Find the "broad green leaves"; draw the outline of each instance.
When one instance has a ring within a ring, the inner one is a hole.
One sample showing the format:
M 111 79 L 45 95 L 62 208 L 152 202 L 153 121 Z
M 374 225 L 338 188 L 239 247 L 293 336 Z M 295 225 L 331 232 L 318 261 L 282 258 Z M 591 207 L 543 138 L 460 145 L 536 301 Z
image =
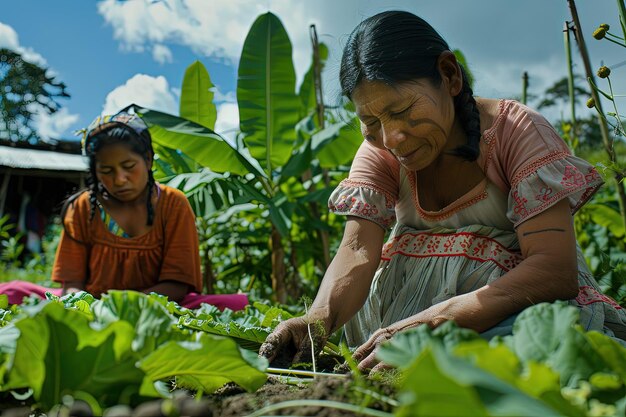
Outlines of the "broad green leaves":
M 254 362 L 250 363 L 251 359 L 249 354 L 244 357 L 234 341 L 226 338 L 200 334 L 199 340 L 195 342 L 167 342 L 144 360 L 139 363 L 139 368 L 149 375 L 151 380 L 164 380 L 175 377 L 177 386 L 197 390 L 201 389 L 205 392 L 213 392 L 227 383 L 234 382 L 248 391 L 255 391 L 265 382 L 266 376 L 263 371 L 268 365 L 266 360 L 258 359 L 254 354 Z M 140 392 L 149 392 L 151 388 L 150 380 L 145 380 Z
M 300 103 L 295 92 L 295 72 L 292 59 L 292 49 L 290 40 L 280 20 L 273 13 L 267 13 L 258 17 L 249 32 L 245 41 L 238 68 L 237 98 L 240 116 L 240 128 L 251 155 L 260 162 L 268 176 L 272 175 L 273 170 L 285 164 L 290 157 L 296 137 L 295 127 L 300 117 Z
M 213 102 L 214 94 L 211 89 L 213 86 L 208 71 L 199 61 L 196 61 L 186 69 L 181 91 L 180 110 L 180 116 L 207 128 L 214 130 L 217 116 L 216 106 Z
M 399 334 L 380 348 L 379 358 L 389 364 L 401 368 L 402 376 L 399 416 L 437 416 L 470 415 L 507 416 L 513 415 L 570 416 L 598 415 L 600 411 L 623 409 L 626 378 L 626 348 L 608 336 L 595 332 L 584 332 L 577 323 L 579 318 L 577 308 L 559 302 L 538 304 L 525 310 L 518 316 L 513 329 L 513 335 L 486 341 L 477 334 L 448 323 L 433 331 L 423 326 Z
M 231 380 L 248 390 L 255 390 L 265 382 L 267 363 L 237 346 L 234 340 L 178 326 L 179 316 L 194 315 L 191 311 L 163 301 L 160 296 L 128 291 L 112 291 L 99 300 L 82 297 L 67 300 L 45 301 L 0 329 L 0 333 L 5 337 L 0 353 L 0 387 L 0 391 L 27 388 L 32 389 L 34 399 L 43 407 L 48 409 L 61 401 L 63 395 L 85 392 L 103 406 L 118 404 L 131 404 L 143 397 L 159 397 L 164 393 L 156 387 L 174 379 L 177 386 L 210 393 Z
M 210 129 L 186 119 L 149 109 L 137 108 L 136 110 L 148 125 L 154 142 L 165 147 L 179 150 L 191 157 L 197 162 L 217 172 L 230 172 L 242 175 L 254 170 L 249 162 L 236 150 L 220 136 Z

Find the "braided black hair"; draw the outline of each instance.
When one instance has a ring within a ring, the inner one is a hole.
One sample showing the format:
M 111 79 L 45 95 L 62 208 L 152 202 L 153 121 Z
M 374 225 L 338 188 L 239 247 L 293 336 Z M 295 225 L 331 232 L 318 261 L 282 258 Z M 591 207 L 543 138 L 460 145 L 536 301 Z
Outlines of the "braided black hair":
M 93 220 L 96 211 L 98 195 L 106 195 L 107 191 L 98 180 L 96 173 L 96 155 L 99 150 L 106 146 L 114 144 L 121 143 L 128 145 L 133 152 L 143 156 L 147 162 L 152 160 L 154 154 L 151 142 L 151 138 L 147 129 L 139 134 L 131 128 L 120 122 L 111 122 L 100 129 L 88 138 L 88 145 L 85 150 L 86 155 L 89 161 L 89 175 L 87 179 L 87 190 L 82 190 L 68 198 L 64 204 L 61 213 L 62 222 L 65 232 L 72 238 L 76 240 L 67 230 L 65 223 L 65 218 L 69 205 L 73 203 L 83 192 L 89 192 L 90 212 L 90 220 Z M 147 225 L 152 225 L 154 220 L 154 208 L 152 204 L 152 195 L 155 184 L 153 173 L 151 169 L 148 170 L 147 199 Z
M 441 53 L 451 50 L 447 43 L 428 22 L 413 14 L 403 11 L 387 11 L 375 15 L 362 21 L 351 33 L 344 48 L 340 68 L 340 82 L 343 95 L 350 99 L 356 87 L 362 80 L 375 81 L 382 81 L 390 85 L 426 77 L 435 85 L 440 85 L 441 79 L 437 64 Z M 468 139 L 466 144 L 455 149 L 453 153 L 467 160 L 476 160 L 479 154 L 480 126 L 479 112 L 463 66 L 459 63 L 463 78 L 463 86 L 461 91 L 454 99 L 455 109 Z

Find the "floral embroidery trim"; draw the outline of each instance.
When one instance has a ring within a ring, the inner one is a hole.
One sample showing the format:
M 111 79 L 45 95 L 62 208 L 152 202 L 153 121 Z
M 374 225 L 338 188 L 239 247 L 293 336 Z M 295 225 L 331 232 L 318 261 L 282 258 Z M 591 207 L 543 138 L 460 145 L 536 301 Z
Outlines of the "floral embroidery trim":
M 579 293 L 575 300 L 578 304 L 583 305 L 587 305 L 599 302 L 603 302 L 609 304 L 614 308 L 619 310 L 623 309 L 618 303 L 611 298 L 606 295 L 599 292 L 594 288 L 590 286 L 581 286 L 579 289 Z
M 374 183 L 367 181 L 356 181 L 348 178 L 341 181 L 338 187 L 353 188 L 351 189 L 360 188 L 366 188 L 385 196 L 386 203 L 386 207 L 392 209 L 395 207 L 396 202 L 396 198 L 391 194 L 385 190 L 381 188 Z
M 513 178 L 511 182 L 511 188 L 516 188 L 517 186 L 522 180 L 538 170 L 540 168 L 544 166 L 557 160 L 562 159 L 571 155 L 569 152 L 560 150 L 548 154 L 534 161 L 517 172 Z
M 388 261 L 396 254 L 418 258 L 437 257 L 449 257 L 460 256 L 482 262 L 491 261 L 503 270 L 508 271 L 518 265 L 522 260 L 521 254 L 511 251 L 494 239 L 468 232 L 450 233 L 452 234 L 441 233 L 419 232 L 417 233 L 406 233 L 395 237 L 384 245 L 381 256 L 381 260 Z
M 379 224 L 385 228 L 389 228 L 395 221 L 395 212 L 393 211 L 394 205 L 391 205 L 386 195 L 385 200 L 386 209 L 381 211 L 376 204 L 367 202 L 360 195 L 359 188 L 349 188 L 345 190 L 341 190 L 339 194 L 328 203 L 329 210 L 335 213 L 352 215 L 367 219 Z M 392 213 L 386 215 L 386 213 Z
M 540 190 L 529 203 L 529 200 L 520 194 L 519 189 L 512 189 L 511 196 L 515 204 L 512 209 L 512 219 L 515 227 L 528 218 L 537 213 L 541 212 L 567 196 L 580 192 L 582 193 L 571 209 L 572 214 L 576 212 L 595 192 L 603 183 L 602 178 L 594 167 L 588 167 L 587 173 L 583 174 L 578 168 L 573 165 L 566 165 L 560 184 L 563 188 L 559 191 L 555 193 L 552 188 L 545 185 L 538 177 L 538 175 L 531 175 L 527 180 L 531 189 Z

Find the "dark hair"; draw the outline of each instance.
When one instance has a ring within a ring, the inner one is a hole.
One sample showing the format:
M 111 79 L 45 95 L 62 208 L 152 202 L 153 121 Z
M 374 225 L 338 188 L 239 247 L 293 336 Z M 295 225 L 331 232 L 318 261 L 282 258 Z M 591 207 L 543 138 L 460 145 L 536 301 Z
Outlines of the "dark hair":
M 451 50 L 449 46 L 431 25 L 421 18 L 411 13 L 403 11 L 386 11 L 368 18 L 360 23 L 350 35 L 344 48 L 340 68 L 340 82 L 343 95 L 350 99 L 357 85 L 363 80 L 384 82 L 390 85 L 425 77 L 438 86 L 442 80 L 437 67 L 438 59 L 442 52 Z M 459 64 L 462 73 L 463 83 L 460 93 L 454 97 L 455 110 L 467 135 L 467 143 L 454 150 L 455 154 L 471 161 L 476 160 L 479 154 L 480 126 L 479 112 L 463 66 Z
M 89 175 L 87 179 L 87 191 L 90 195 L 89 197 L 91 209 L 90 212 L 90 221 L 94 218 L 97 202 L 97 194 L 104 195 L 106 191 L 101 183 L 98 181 L 96 173 L 96 154 L 103 148 L 115 144 L 124 144 L 129 146 L 132 152 L 139 154 L 148 162 L 152 159 L 154 154 L 150 135 L 148 130 L 138 133 L 130 127 L 121 122 L 111 122 L 101 127 L 87 138 L 88 145 L 84 149 L 89 161 Z M 151 201 L 155 182 L 152 170 L 148 169 L 148 184 L 147 209 L 148 215 L 147 224 L 152 226 L 154 218 L 154 208 Z M 61 211 L 61 217 L 64 229 L 67 231 L 65 224 L 65 217 L 68 207 L 86 190 L 82 190 L 67 199 Z

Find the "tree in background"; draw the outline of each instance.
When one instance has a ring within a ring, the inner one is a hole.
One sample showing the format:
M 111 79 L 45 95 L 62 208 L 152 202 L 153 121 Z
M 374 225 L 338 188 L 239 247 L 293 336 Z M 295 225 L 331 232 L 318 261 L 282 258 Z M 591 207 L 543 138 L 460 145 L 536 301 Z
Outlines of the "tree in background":
M 27 61 L 18 53 L 6 48 L 0 48 L 0 138 L 8 139 L 14 141 L 28 141 L 35 144 L 39 139 L 36 130 L 32 127 L 34 115 L 41 111 L 52 114 L 58 111 L 61 107 L 55 99 L 71 97 L 66 91 L 66 85 L 62 82 L 57 81 L 55 77 L 50 75 L 48 69 Z

